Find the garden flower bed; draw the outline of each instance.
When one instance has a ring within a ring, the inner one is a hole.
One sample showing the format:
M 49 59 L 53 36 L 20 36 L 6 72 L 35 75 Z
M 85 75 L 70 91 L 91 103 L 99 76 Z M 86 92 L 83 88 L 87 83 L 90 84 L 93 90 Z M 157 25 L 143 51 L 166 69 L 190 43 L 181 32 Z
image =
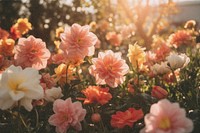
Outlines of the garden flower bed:
M 152 26 L 147 33 L 142 24 L 147 21 L 142 16 L 140 10 L 136 7 L 137 15 L 137 20 L 118 25 L 114 21 L 112 17 L 98 21 L 92 21 L 89 23 L 81 24 L 77 21 L 70 25 L 57 27 L 52 34 L 55 36 L 51 41 L 54 45 L 49 46 L 43 39 L 30 33 L 35 31 L 33 25 L 28 18 L 23 17 L 13 21 L 12 25 L 7 31 L 1 26 L 0 31 L 0 132 L 5 133 L 46 133 L 44 132 L 71 133 L 79 132 L 86 133 L 196 133 L 200 132 L 200 63 L 200 44 L 198 41 L 200 34 L 197 24 L 194 20 L 190 20 L 170 31 L 159 23 L 162 17 L 170 14 L 170 10 L 174 9 L 175 3 L 169 3 L 161 5 L 165 11 L 160 11 L 161 14 L 156 21 L 152 21 Z M 118 2 L 130 18 L 131 14 L 128 8 L 124 9 L 125 4 L 118 0 Z M 146 9 L 144 5 L 140 5 L 143 10 Z

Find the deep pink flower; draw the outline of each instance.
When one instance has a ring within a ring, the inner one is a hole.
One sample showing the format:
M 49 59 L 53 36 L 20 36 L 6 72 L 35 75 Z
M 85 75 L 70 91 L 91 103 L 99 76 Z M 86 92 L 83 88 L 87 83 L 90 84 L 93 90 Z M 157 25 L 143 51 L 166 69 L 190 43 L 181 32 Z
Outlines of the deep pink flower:
M 70 28 L 66 27 L 64 33 L 61 33 L 61 42 L 60 49 L 64 51 L 65 54 L 69 61 L 73 62 L 76 61 L 82 60 L 86 57 L 84 56 L 92 56 L 94 53 L 95 49 L 94 45 L 96 44 L 97 40 L 97 39 L 96 35 L 89 31 L 89 27 L 90 28 L 87 24 L 86 26 L 81 26 L 77 24 L 73 24 Z
M 18 45 L 16 45 L 15 50 L 15 55 L 14 57 L 16 65 L 22 66 L 23 68 L 27 67 L 31 67 L 36 69 L 39 70 L 46 67 L 47 65 L 47 61 L 50 57 L 50 53 L 46 46 L 45 42 L 44 42 L 40 39 L 33 36 L 29 36 L 28 38 L 20 38 L 18 42 Z
M 80 102 L 76 102 L 72 103 L 71 98 L 69 98 L 65 100 L 66 101 L 59 99 L 55 100 L 54 104 L 53 105 L 53 110 L 55 114 L 51 115 L 48 121 L 51 125 L 56 126 L 56 132 L 59 133 L 66 133 L 69 127 L 73 127 L 74 128 L 78 131 L 82 130 L 81 124 L 80 121 L 82 121 L 84 118 L 86 114 L 86 110 L 82 108 L 82 106 Z
M 104 53 L 105 52 L 99 52 L 98 57 L 99 58 L 93 58 L 92 61 L 93 65 L 89 67 L 90 74 L 94 76 L 96 79 L 96 83 L 102 85 L 102 84 L 106 84 L 110 86 L 111 87 L 116 87 L 120 84 L 122 84 L 125 78 L 124 79 L 124 75 L 128 73 L 129 69 L 129 68 L 124 59 L 121 58 L 121 52 L 115 53 L 111 50 L 109 50 Z
M 164 100 L 161 100 L 157 103 L 152 105 L 150 111 L 150 113 L 145 116 L 145 123 L 146 127 L 139 132 L 142 133 L 188 133 L 192 131 L 193 129 L 193 124 L 191 120 L 186 117 L 186 113 L 184 109 L 180 108 L 179 104 L 177 103 L 171 103 L 166 99 L 162 99 Z

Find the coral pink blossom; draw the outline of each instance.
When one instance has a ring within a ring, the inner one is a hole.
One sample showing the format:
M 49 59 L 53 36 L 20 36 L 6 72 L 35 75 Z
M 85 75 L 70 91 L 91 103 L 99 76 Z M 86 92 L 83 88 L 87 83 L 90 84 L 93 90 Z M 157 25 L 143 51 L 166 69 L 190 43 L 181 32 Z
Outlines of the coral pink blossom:
M 140 131 L 140 133 L 188 133 L 192 131 L 193 129 L 193 124 L 191 120 L 186 117 L 186 113 L 184 109 L 180 108 L 179 104 L 177 103 L 171 103 L 166 99 L 162 99 L 164 100 L 161 100 L 157 103 L 152 105 L 150 111 L 150 113 L 145 116 L 145 128 Z
M 56 132 L 59 133 L 66 133 L 69 127 L 72 127 L 78 131 L 82 130 L 81 124 L 80 121 L 82 121 L 84 118 L 86 114 L 86 110 L 82 108 L 82 106 L 80 102 L 76 102 L 72 103 L 71 98 L 69 98 L 65 100 L 58 99 L 56 100 L 55 101 L 53 105 L 53 110 L 55 114 L 52 115 L 48 120 L 48 121 L 51 125 L 56 126 Z
M 117 113 L 111 116 L 112 117 L 111 120 L 111 126 L 113 127 L 120 128 L 124 128 L 126 125 L 130 127 L 133 127 L 134 123 L 139 120 L 143 118 L 144 115 L 142 110 L 141 109 L 139 110 L 135 110 L 134 108 L 130 108 L 124 112 L 119 111 L 115 112 Z
M 9 33 L 5 30 L 4 31 L 1 27 L 0 29 L 0 39 L 7 39 L 9 37 Z
M 108 32 L 106 35 L 106 39 L 112 44 L 110 45 L 116 46 L 120 46 L 121 42 L 122 42 L 122 38 L 121 34 L 117 34 L 116 32 Z
M 187 45 L 191 44 L 192 40 L 192 36 L 191 36 L 190 32 L 189 32 L 185 30 L 180 30 L 175 33 L 170 35 L 168 40 L 169 44 L 170 45 L 174 46 L 176 48 L 180 47 L 182 45 Z
M 109 101 L 112 97 L 112 95 L 108 92 L 109 90 L 109 88 L 102 88 L 99 86 L 89 86 L 89 87 L 83 90 L 82 89 L 82 93 L 87 97 L 82 99 L 84 99 L 84 104 L 95 103 L 101 103 L 99 104 L 103 105 L 109 102 Z
M 151 95 L 152 96 L 156 98 L 161 99 L 162 99 L 167 97 L 168 93 L 166 90 L 159 86 L 155 86 L 152 88 Z
M 156 60 L 157 62 L 162 61 L 164 61 L 167 55 L 168 56 L 169 55 L 171 50 L 166 44 L 162 44 L 162 45 L 158 47 L 155 51 L 156 56 Z
M 96 35 L 89 31 L 89 29 L 90 27 L 86 25 L 87 26 L 81 26 L 77 24 L 73 24 L 70 28 L 66 27 L 64 33 L 61 33 L 61 40 L 60 49 L 64 51 L 65 54 L 69 61 L 73 62 L 76 61 L 81 60 L 85 58 L 85 56 L 92 56 L 94 53 L 95 49 L 94 45 L 96 44 L 97 40 L 97 39 Z
M 129 69 L 128 65 L 124 62 L 126 61 L 121 58 L 121 54 L 120 52 L 116 53 L 110 50 L 109 50 L 104 53 L 105 52 L 99 52 L 98 57 L 99 58 L 94 58 L 93 57 L 92 62 L 94 65 L 90 66 L 89 70 L 91 75 L 93 75 L 96 79 L 96 83 L 101 85 L 106 84 L 110 86 L 111 87 L 116 87 L 120 84 L 122 84 L 124 80 L 125 80 L 124 75 L 128 73 Z
M 50 57 L 50 53 L 46 46 L 45 42 L 44 42 L 40 39 L 33 36 L 29 36 L 28 38 L 20 38 L 18 42 L 18 45 L 16 45 L 15 50 L 15 55 L 14 57 L 16 65 L 22 66 L 23 68 L 27 67 L 31 67 L 36 69 L 39 70 L 46 67 L 47 65 L 47 61 Z

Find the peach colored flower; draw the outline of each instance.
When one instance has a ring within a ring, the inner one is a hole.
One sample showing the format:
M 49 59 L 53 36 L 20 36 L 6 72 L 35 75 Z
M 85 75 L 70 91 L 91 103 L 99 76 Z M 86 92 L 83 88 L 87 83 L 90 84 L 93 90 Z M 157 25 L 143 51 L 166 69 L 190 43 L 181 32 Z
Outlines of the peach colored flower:
M 93 75 L 96 79 L 96 83 L 101 85 L 106 84 L 110 86 L 111 87 L 117 87 L 118 85 L 123 83 L 125 79 L 124 75 L 128 73 L 129 69 L 129 68 L 124 59 L 121 58 L 121 53 L 119 52 L 115 53 L 111 50 L 109 50 L 105 52 L 99 52 L 98 57 L 99 58 L 93 58 L 92 61 L 93 65 L 89 67 L 89 71 L 91 75 Z
M 140 133 L 188 133 L 192 132 L 193 128 L 193 124 L 191 120 L 186 117 L 186 111 L 180 107 L 178 103 L 172 103 L 166 99 L 162 99 L 164 100 L 161 100 L 157 103 L 153 104 L 150 109 L 150 113 L 145 116 L 145 128 L 140 131 Z
M 5 30 L 4 31 L 1 27 L 0 29 L 0 39 L 7 39 L 9 37 L 9 33 Z
M 58 82 L 62 87 L 66 82 L 66 69 L 67 69 L 67 81 L 68 83 L 72 80 L 76 78 L 75 77 L 74 75 L 76 71 L 76 68 L 74 66 L 70 65 L 68 68 L 68 70 L 67 67 L 67 65 L 62 63 L 63 64 L 61 64 L 56 68 L 54 69 L 55 73 L 56 74 L 52 77 L 55 77 L 55 81 Z
M 57 64 L 65 63 L 67 59 L 66 58 L 64 53 L 59 53 L 55 54 L 52 54 L 51 58 L 52 62 L 52 63 Z
M 82 90 L 82 93 L 87 97 L 82 99 L 84 99 L 84 104 L 97 103 L 101 104 L 102 105 L 103 105 L 109 102 L 109 101 L 112 97 L 112 95 L 108 92 L 109 90 L 109 88 L 102 88 L 99 86 L 90 86 L 84 90 Z
M 156 98 L 161 99 L 162 99 L 167 97 L 168 93 L 166 90 L 159 86 L 155 86 L 152 88 L 151 95 L 152 96 Z
M 56 81 L 55 83 L 54 78 L 51 77 L 49 73 L 43 73 L 41 79 L 40 78 L 40 83 L 44 90 L 46 89 L 50 89 L 56 85 Z
M 144 64 L 148 66 L 149 67 L 150 67 L 156 63 L 156 54 L 155 53 L 151 51 L 147 51 L 146 54 L 146 59 L 144 60 L 146 60 Z
M 14 24 L 10 29 L 10 37 L 15 40 L 21 37 L 23 35 L 21 35 L 20 31 L 17 30 L 14 26 Z
M 82 108 L 82 106 L 80 102 L 76 102 L 72 103 L 71 98 L 69 98 L 65 100 L 58 99 L 54 101 L 53 106 L 53 110 L 55 114 L 52 115 L 48 120 L 49 124 L 56 126 L 56 132 L 59 133 L 66 133 L 68 129 L 68 128 L 72 127 L 78 131 L 81 131 L 82 129 L 81 124 L 80 122 L 85 119 L 84 118 L 86 114 L 86 110 Z
M 191 32 L 189 32 L 185 30 L 180 30 L 175 33 L 170 35 L 168 39 L 169 46 L 170 45 L 171 45 L 175 47 L 176 48 L 180 47 L 182 45 L 190 45 L 192 41 L 192 37 L 190 33 Z
M 106 40 L 107 40 L 112 44 L 110 45 L 116 46 L 120 46 L 121 42 L 122 42 L 122 38 L 121 34 L 116 34 L 116 32 L 108 32 L 106 35 Z
M 65 54 L 67 58 L 70 62 L 79 62 L 77 61 L 82 60 L 86 57 L 84 56 L 92 56 L 94 53 L 95 49 L 94 45 L 96 44 L 97 40 L 97 39 L 96 35 L 89 31 L 89 27 L 90 28 L 88 25 L 84 26 L 81 26 L 77 24 L 74 24 L 69 28 L 66 27 L 64 33 L 61 33 L 60 38 L 61 36 L 61 41 L 60 48 Z
M 154 51 L 156 55 L 156 61 L 159 62 L 160 61 L 164 61 L 167 55 L 168 56 L 169 55 L 171 50 L 166 44 L 163 44 L 161 45 Z
M 128 55 L 127 55 L 129 59 L 129 60 L 135 69 L 136 68 L 140 67 L 140 65 L 142 65 L 146 60 L 146 54 L 144 50 L 146 49 L 144 48 L 143 48 L 140 46 L 136 44 L 132 45 L 130 43 L 128 51 Z
M 33 36 L 29 36 L 28 38 L 20 38 L 17 45 L 16 44 L 15 51 L 15 55 L 14 57 L 16 65 L 22 66 L 23 68 L 27 67 L 31 67 L 36 69 L 39 70 L 46 67 L 47 65 L 47 61 L 50 57 L 50 51 L 46 48 L 46 44 L 40 39 Z
M 15 53 L 13 52 L 14 50 L 15 41 L 12 39 L 4 39 L 2 40 L 1 38 L 0 43 L 0 53 L 5 56 L 11 56 Z
M 134 108 L 130 108 L 124 112 L 118 111 L 117 110 L 116 114 L 112 115 L 111 118 L 111 126 L 117 128 L 124 128 L 126 125 L 130 127 L 133 127 L 134 123 L 139 120 L 143 118 L 144 115 L 142 110 L 141 109 L 137 110 L 134 109 Z
M 20 32 L 20 34 L 24 35 L 25 34 L 30 30 L 32 29 L 32 25 L 31 24 L 28 20 L 27 18 L 20 18 L 16 21 L 18 22 L 14 25 L 14 28 Z

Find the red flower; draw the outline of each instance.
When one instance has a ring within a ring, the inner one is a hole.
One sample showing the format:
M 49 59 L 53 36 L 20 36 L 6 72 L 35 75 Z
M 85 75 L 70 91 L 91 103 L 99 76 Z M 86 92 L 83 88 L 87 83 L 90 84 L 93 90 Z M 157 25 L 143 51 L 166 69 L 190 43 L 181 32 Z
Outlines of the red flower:
M 112 95 L 108 92 L 109 90 L 109 88 L 102 88 L 99 86 L 89 86 L 89 87 L 82 91 L 82 93 L 87 97 L 85 98 L 84 99 L 84 104 L 95 103 L 96 103 L 96 102 L 101 104 L 102 105 L 106 104 L 112 97 Z
M 135 122 L 142 118 L 143 118 L 144 115 L 142 110 L 141 109 L 139 110 L 135 110 L 134 108 L 130 108 L 124 112 L 119 111 L 115 112 L 117 113 L 111 116 L 112 117 L 111 120 L 111 126 L 113 127 L 120 128 L 124 128 L 127 124 L 130 127 L 132 127 Z

